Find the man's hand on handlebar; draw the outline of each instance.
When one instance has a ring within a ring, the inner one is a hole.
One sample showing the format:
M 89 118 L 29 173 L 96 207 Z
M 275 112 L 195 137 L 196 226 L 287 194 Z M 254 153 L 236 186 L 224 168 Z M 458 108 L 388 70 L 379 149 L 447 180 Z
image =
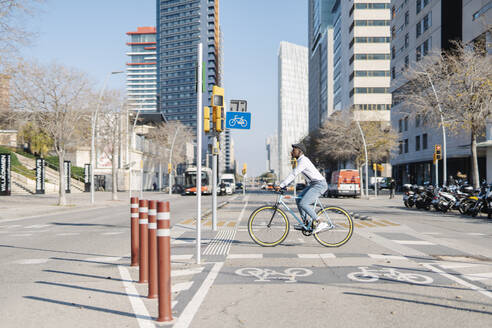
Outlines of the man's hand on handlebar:
M 284 192 L 286 190 L 285 186 L 284 188 L 281 188 L 281 187 L 277 185 L 278 186 L 274 186 L 274 191 L 278 193 L 280 192 Z

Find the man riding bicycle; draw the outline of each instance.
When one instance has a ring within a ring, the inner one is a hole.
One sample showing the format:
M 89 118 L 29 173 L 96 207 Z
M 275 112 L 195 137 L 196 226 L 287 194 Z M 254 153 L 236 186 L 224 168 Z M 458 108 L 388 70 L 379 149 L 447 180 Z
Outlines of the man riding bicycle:
M 302 173 L 310 184 L 300 193 L 296 199 L 296 203 L 301 216 L 308 226 L 314 227 L 312 223 L 318 218 L 312 205 L 313 205 L 318 198 L 326 191 L 328 187 L 325 179 L 309 159 L 304 155 L 306 151 L 304 145 L 300 143 L 292 145 L 291 156 L 297 160 L 297 165 L 292 171 L 275 189 L 277 191 L 284 188 L 292 182 L 296 176 Z M 313 233 L 317 233 L 327 228 L 328 224 L 324 222 L 320 222 L 314 229 Z M 302 226 L 296 225 L 293 227 L 297 230 L 302 230 Z

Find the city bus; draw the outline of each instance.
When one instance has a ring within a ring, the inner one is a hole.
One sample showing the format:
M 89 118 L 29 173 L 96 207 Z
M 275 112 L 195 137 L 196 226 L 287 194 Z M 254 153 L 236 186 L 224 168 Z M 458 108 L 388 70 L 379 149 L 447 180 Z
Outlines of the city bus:
M 196 186 L 197 167 L 190 167 L 185 170 L 184 189 L 183 195 L 196 195 L 197 191 Z M 206 167 L 202 167 L 201 178 L 201 184 L 202 184 L 201 188 L 202 194 L 212 194 L 212 170 Z

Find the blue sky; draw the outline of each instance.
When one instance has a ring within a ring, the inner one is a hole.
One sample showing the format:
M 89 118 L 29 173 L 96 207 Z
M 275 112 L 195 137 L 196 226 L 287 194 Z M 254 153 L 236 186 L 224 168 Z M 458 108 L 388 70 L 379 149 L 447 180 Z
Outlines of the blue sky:
M 224 60 L 223 65 L 226 99 L 247 99 L 248 109 L 253 115 L 252 129 L 248 131 L 234 131 L 235 152 L 239 167 L 247 162 L 249 175 L 256 175 L 265 171 L 266 161 L 265 138 L 277 131 L 277 54 L 280 41 L 287 41 L 306 46 L 307 42 L 307 0 L 220 0 L 220 16 L 224 40 L 223 46 Z M 30 28 L 38 34 L 33 45 L 22 50 L 23 56 L 46 62 L 55 61 L 78 68 L 88 73 L 98 87 L 108 72 L 125 69 L 127 45 L 126 31 L 136 30 L 136 26 L 155 26 L 155 0 L 47 0 L 40 13 L 29 22 Z M 125 79 L 124 74 L 113 76 L 109 84 L 113 88 L 125 88 Z

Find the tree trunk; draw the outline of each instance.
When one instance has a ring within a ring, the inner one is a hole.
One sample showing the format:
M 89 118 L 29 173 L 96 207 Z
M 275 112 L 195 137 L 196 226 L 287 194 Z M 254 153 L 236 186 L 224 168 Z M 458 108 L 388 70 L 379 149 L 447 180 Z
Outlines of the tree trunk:
M 62 206 L 66 205 L 65 181 L 64 162 L 64 151 L 57 151 L 57 152 L 59 159 L 59 194 L 58 205 Z
M 479 188 L 480 184 L 479 183 L 479 171 L 478 167 L 477 148 L 477 143 L 476 136 L 475 132 L 472 131 L 471 136 L 472 140 L 471 141 L 472 163 L 472 172 L 473 182 L 474 188 Z
M 117 162 L 117 143 L 115 139 L 113 143 L 112 154 L 112 200 L 118 200 L 117 191 L 118 193 L 118 176 L 117 171 L 118 173 Z

